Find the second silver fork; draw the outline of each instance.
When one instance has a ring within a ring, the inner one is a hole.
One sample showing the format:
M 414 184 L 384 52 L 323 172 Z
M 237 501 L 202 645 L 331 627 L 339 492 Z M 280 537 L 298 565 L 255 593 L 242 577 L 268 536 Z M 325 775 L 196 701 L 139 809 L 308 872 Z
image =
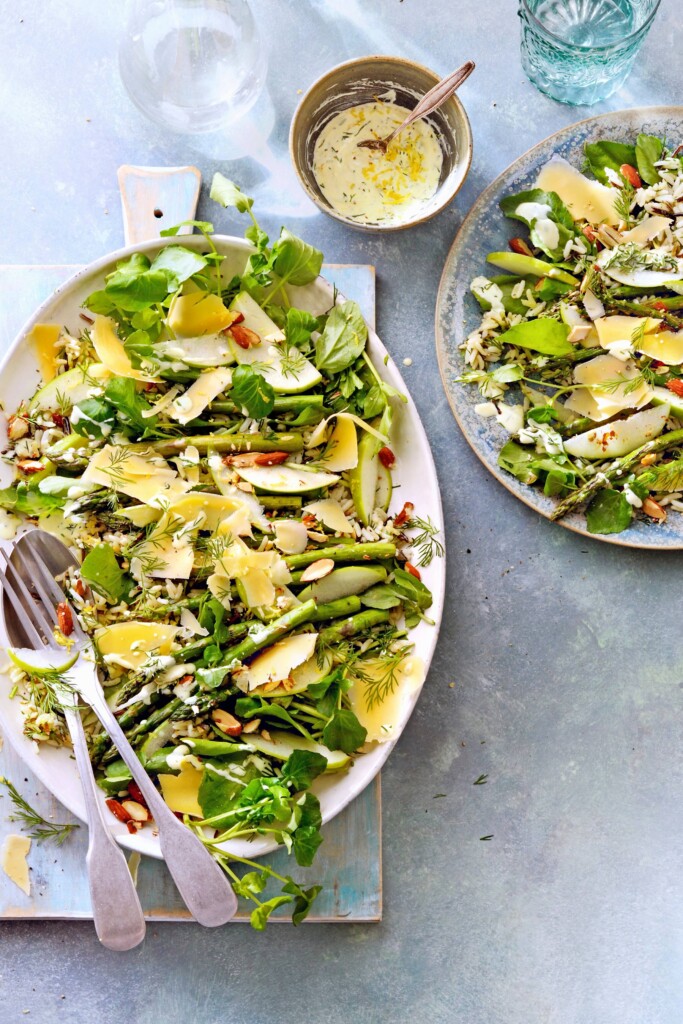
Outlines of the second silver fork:
M 75 692 L 68 687 L 57 687 L 71 739 L 83 793 L 88 829 L 88 845 L 86 861 L 94 924 L 99 940 L 109 949 L 120 951 L 132 949 L 144 939 L 146 926 L 138 895 L 124 852 L 114 838 L 105 820 L 88 751 L 86 738 Z M 25 538 L 20 538 L 9 559 L 5 550 L 0 551 L 5 563 L 3 586 L 3 617 L 11 646 L 31 648 L 38 651 L 47 649 L 64 657 L 65 651 L 57 642 L 51 629 L 45 629 L 45 622 L 38 612 L 20 569 L 22 561 L 16 558 L 25 544 Z

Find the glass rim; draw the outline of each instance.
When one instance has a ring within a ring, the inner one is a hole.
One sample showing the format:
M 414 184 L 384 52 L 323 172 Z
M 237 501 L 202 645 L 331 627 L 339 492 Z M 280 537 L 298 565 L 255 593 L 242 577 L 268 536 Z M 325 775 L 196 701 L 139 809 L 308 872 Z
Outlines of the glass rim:
M 616 42 L 595 46 L 577 48 L 586 52 L 593 52 L 610 50 L 628 43 L 649 27 L 659 8 L 662 0 L 655 0 L 653 8 L 645 21 L 636 29 Z M 569 49 L 577 49 L 575 46 L 549 30 L 536 16 L 529 6 L 529 0 L 519 0 L 519 8 L 524 10 L 525 14 L 531 19 L 541 34 L 553 42 L 561 45 Z

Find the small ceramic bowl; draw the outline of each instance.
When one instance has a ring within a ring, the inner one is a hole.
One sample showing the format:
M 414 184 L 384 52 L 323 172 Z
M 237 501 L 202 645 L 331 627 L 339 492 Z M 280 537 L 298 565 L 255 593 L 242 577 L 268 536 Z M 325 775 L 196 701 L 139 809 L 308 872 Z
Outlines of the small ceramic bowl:
M 352 227 L 368 231 L 385 231 L 400 230 L 427 221 L 448 205 L 463 184 L 470 166 L 472 153 L 471 129 L 466 112 L 456 94 L 427 118 L 436 132 L 443 153 L 443 162 L 439 185 L 433 197 L 407 215 L 405 220 L 389 224 L 364 224 L 338 213 L 323 195 L 313 173 L 313 158 L 316 141 L 322 129 L 332 117 L 348 107 L 375 101 L 377 97 L 391 90 L 395 91 L 397 104 L 410 109 L 440 80 L 440 76 L 424 66 L 400 57 L 368 56 L 343 63 L 333 68 L 317 80 L 303 97 L 292 121 L 290 132 L 290 154 L 300 182 L 310 198 L 323 212 Z

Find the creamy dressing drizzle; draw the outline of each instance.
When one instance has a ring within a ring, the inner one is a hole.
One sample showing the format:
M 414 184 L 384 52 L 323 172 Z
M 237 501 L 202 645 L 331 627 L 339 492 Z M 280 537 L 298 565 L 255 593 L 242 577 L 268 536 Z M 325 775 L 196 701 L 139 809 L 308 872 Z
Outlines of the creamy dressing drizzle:
M 388 137 L 410 113 L 408 109 L 391 102 L 378 101 L 352 107 L 340 112 L 325 125 L 316 142 L 313 161 L 313 172 L 322 192 L 335 211 L 349 218 L 365 224 L 395 224 L 410 219 L 436 192 L 439 182 L 443 157 L 437 136 L 432 126 L 422 118 L 403 130 L 384 155 L 378 150 L 359 148 L 357 143 L 364 139 Z

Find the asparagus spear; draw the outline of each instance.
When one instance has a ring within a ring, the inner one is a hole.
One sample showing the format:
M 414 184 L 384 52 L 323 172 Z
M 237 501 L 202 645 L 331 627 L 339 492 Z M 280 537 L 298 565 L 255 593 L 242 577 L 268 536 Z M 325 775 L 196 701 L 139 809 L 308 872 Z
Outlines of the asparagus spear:
M 610 467 L 601 470 L 581 487 L 559 502 L 550 517 L 553 520 L 558 520 L 566 514 L 585 502 L 608 483 L 618 479 L 628 473 L 647 454 L 664 451 L 670 448 L 683 444 L 683 428 L 662 435 L 644 444 L 626 456 L 616 460 Z
M 274 400 L 273 413 L 292 411 L 298 411 L 310 407 L 322 407 L 324 400 L 324 395 L 311 394 L 278 396 Z M 241 413 L 241 407 L 231 401 L 222 400 L 210 403 L 208 407 L 211 412 Z
M 303 449 L 303 436 L 297 433 L 274 433 L 267 436 L 260 434 L 217 434 L 186 436 L 134 444 L 127 447 L 132 451 L 152 451 L 163 456 L 174 455 L 191 445 L 203 454 L 209 451 L 236 453 L 245 452 L 269 452 L 278 451 L 297 452 Z
M 649 316 L 661 319 L 669 326 L 678 329 L 683 328 L 683 318 L 659 308 L 660 301 L 666 304 L 666 300 L 657 300 L 647 303 L 641 303 L 622 299 L 611 301 L 605 305 L 608 312 L 614 310 L 622 312 L 633 313 L 640 316 Z M 676 305 L 667 304 L 667 308 L 680 308 Z
M 310 620 L 312 622 L 320 622 L 352 615 L 361 611 L 361 603 L 360 598 L 354 595 L 338 599 L 334 601 L 318 605 Z
M 336 562 L 349 562 L 368 561 L 372 559 L 383 559 L 395 557 L 396 547 L 392 542 L 378 541 L 364 544 L 357 543 L 324 547 L 294 555 L 286 556 L 285 561 L 289 569 L 299 569 L 319 560 L 329 558 Z
M 365 610 L 321 631 L 319 635 L 319 641 L 321 645 L 329 645 L 355 635 L 375 625 L 389 621 L 390 615 L 389 611 L 370 609 Z
M 226 651 L 222 660 L 222 664 L 230 664 L 233 660 L 241 661 L 267 646 L 272 644 L 296 626 L 310 621 L 316 610 L 316 602 L 312 599 L 295 607 L 273 621 L 263 625 L 248 636 L 240 643 Z

